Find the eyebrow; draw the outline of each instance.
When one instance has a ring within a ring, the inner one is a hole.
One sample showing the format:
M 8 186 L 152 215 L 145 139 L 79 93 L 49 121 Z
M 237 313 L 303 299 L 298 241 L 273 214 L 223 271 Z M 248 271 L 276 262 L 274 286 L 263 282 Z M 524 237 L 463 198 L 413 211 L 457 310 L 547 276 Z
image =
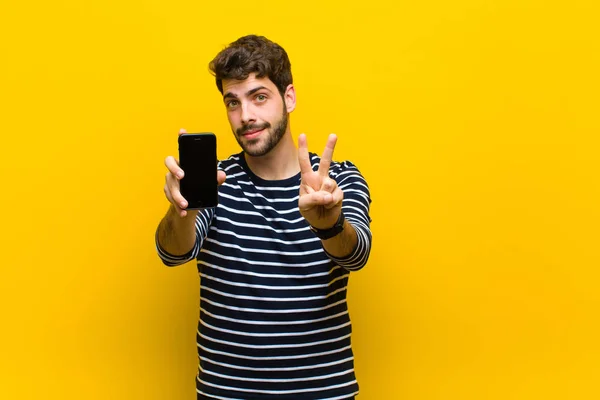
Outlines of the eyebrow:
M 271 92 L 267 87 L 263 86 L 259 86 L 257 87 L 252 89 L 246 92 L 245 96 L 249 96 L 263 89 L 267 90 L 267 91 Z M 237 98 L 239 97 L 237 95 L 231 92 L 227 92 L 223 97 L 224 100 L 228 98 L 238 99 Z

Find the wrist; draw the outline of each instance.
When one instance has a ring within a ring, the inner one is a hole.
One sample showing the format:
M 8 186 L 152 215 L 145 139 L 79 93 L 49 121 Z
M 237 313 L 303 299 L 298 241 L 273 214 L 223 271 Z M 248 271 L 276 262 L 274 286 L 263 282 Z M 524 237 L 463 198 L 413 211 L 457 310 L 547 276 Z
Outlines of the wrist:
M 345 223 L 345 217 L 342 211 L 340 209 L 340 213 L 337 220 L 334 225 L 328 228 L 324 229 L 315 227 L 309 224 L 310 230 L 318 237 L 323 240 L 329 239 L 335 237 L 343 231 Z
M 186 210 L 186 216 L 181 216 L 182 209 L 171 204 L 168 211 L 168 218 L 176 223 L 186 223 L 186 221 L 195 221 L 197 215 L 200 210 Z

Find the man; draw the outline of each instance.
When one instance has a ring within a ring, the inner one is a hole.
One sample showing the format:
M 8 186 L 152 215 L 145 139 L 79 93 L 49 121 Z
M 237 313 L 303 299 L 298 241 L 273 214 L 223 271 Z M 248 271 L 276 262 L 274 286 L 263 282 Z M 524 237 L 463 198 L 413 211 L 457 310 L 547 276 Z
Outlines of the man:
M 362 268 L 368 260 L 371 244 L 369 208 L 371 200 L 367 183 L 352 162 L 332 162 L 336 136 L 331 134 L 322 157 L 308 152 L 306 136 L 300 135 L 296 148 L 287 119 L 297 103 L 288 56 L 283 48 L 263 37 L 251 35 L 238 39 L 217 55 L 210 65 L 223 99 L 232 130 L 243 151 L 219 162 L 217 180 L 219 185 L 219 207 L 199 211 L 185 210 L 187 203 L 179 191 L 179 181 L 185 173 L 173 157 L 167 157 L 166 196 L 171 204 L 156 233 L 157 252 L 166 265 L 174 266 L 196 259 L 201 282 L 200 313 L 197 335 L 199 366 L 196 382 L 198 399 L 276 399 L 281 400 L 352 399 L 358 392 L 350 340 L 351 328 L 346 299 L 349 272 Z

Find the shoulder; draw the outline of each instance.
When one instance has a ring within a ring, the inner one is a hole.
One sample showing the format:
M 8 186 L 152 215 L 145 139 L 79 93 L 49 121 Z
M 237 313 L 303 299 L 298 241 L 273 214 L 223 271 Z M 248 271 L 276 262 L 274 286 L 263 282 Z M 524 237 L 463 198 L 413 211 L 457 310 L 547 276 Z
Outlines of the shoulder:
M 329 171 L 330 175 L 335 176 L 343 174 L 345 175 L 349 175 L 353 174 L 357 175 L 361 175 L 361 174 L 357 166 L 352 162 L 348 160 L 343 161 L 332 161 Z
M 332 162 L 329 171 L 329 176 L 336 181 L 340 188 L 344 189 L 351 188 L 359 189 L 368 193 L 369 191 L 369 187 L 366 180 L 356 165 L 352 162 L 348 160 L 344 160 L 346 161 Z
M 362 175 L 356 164 L 349 160 L 345 160 L 341 161 L 332 160 L 330 165 L 329 172 L 330 177 L 336 179 L 339 177 L 354 175 L 352 176 L 362 177 Z M 321 158 L 320 156 L 314 153 L 310 153 L 311 164 L 313 168 L 317 172 Z
M 238 168 L 242 168 L 240 161 L 241 153 L 237 153 L 239 154 L 234 154 L 230 155 L 227 159 L 221 160 L 218 163 L 218 169 L 223 170 L 227 172 L 229 170 Z

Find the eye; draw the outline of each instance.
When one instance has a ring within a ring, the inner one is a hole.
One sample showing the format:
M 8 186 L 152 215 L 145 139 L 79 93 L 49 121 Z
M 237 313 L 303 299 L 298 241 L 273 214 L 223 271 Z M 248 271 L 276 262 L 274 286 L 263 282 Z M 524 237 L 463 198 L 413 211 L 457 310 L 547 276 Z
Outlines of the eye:
M 267 96 L 263 94 L 259 94 L 256 96 L 256 100 L 260 101 L 258 102 L 263 102 L 267 100 Z
M 226 103 L 227 108 L 232 109 L 238 106 L 238 101 L 236 100 L 232 100 Z

